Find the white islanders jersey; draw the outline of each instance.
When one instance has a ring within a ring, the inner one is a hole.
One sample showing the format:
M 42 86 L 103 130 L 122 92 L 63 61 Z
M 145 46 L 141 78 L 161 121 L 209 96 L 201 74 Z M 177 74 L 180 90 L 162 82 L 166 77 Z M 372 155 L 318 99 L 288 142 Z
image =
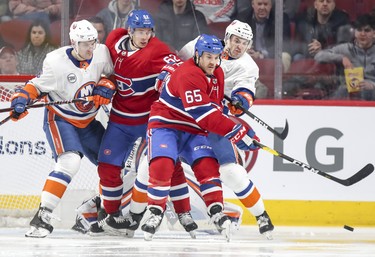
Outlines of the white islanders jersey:
M 44 60 L 42 73 L 28 82 L 34 86 L 42 93 L 48 93 L 47 97 L 48 101 L 62 101 L 91 96 L 94 88 L 102 76 L 110 76 L 113 72 L 113 68 L 112 61 L 109 54 L 108 48 L 102 44 L 97 44 L 91 60 L 81 62 L 77 60 L 71 55 L 72 47 L 70 46 L 62 47 L 49 53 Z M 74 125 L 78 127 L 86 127 L 95 117 L 98 111 L 93 102 L 77 102 L 72 104 L 50 105 L 48 108 Z

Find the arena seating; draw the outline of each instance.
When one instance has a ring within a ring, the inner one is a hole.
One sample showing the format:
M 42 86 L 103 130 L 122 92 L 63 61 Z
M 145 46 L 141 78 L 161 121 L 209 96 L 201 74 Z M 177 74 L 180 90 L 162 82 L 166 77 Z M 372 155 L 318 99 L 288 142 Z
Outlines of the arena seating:
M 2 23 L 0 23 L 0 34 L 4 41 L 9 44 L 13 46 L 15 50 L 17 50 L 21 49 L 24 45 L 26 41 L 27 36 L 27 32 L 30 26 L 32 21 L 30 20 L 23 20 L 15 19 Z

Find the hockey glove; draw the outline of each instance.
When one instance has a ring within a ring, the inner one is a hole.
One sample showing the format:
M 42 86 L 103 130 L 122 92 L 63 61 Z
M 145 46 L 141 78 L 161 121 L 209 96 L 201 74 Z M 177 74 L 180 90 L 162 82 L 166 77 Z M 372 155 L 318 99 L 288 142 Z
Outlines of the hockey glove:
M 158 91 L 160 94 L 164 86 L 164 81 L 166 77 L 174 72 L 175 70 L 182 62 L 177 63 L 175 62 L 171 63 L 169 63 L 165 65 L 162 69 L 160 73 L 156 79 L 154 87 L 156 91 Z
M 94 96 L 93 100 L 96 108 L 100 108 L 100 105 L 105 105 L 110 103 L 113 95 L 115 92 L 116 87 L 114 83 L 110 80 L 106 78 L 101 78 L 95 87 L 93 91 L 93 96 Z
M 245 126 L 241 124 L 236 124 L 234 128 L 228 133 L 224 136 L 228 139 L 233 143 L 236 144 L 239 149 L 244 150 L 249 150 L 253 151 L 259 149 L 259 147 L 253 144 L 253 139 L 259 142 L 260 141 L 258 137 L 255 134 L 254 130 L 253 130 L 249 127 Z
M 26 107 L 30 102 L 30 98 L 29 94 L 26 90 L 22 89 L 16 89 L 15 92 L 11 98 L 11 106 L 13 109 L 10 113 L 11 118 L 13 121 L 17 121 L 20 119 L 24 118 L 28 113 Z
M 231 103 L 228 103 L 228 107 L 230 112 L 234 115 L 239 116 L 243 114 L 242 110 L 236 107 L 238 105 L 242 107 L 243 109 L 247 110 L 252 106 L 253 102 L 253 94 L 250 90 L 242 88 L 239 89 L 235 90 L 234 90 L 231 95 Z

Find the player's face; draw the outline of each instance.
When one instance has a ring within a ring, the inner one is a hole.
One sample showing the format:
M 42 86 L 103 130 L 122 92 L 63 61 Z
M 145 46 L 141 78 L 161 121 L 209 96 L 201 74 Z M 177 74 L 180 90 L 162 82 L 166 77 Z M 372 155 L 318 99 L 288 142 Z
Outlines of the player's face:
M 46 33 L 42 26 L 35 26 L 31 28 L 30 40 L 32 44 L 33 45 L 37 47 L 41 46 L 45 40 L 46 36 Z
M 246 40 L 235 35 L 232 35 L 229 40 L 229 44 L 227 45 L 227 49 L 229 56 L 236 59 L 239 58 L 245 53 L 249 46 L 250 42 L 249 40 Z
M 136 29 L 135 29 L 131 36 L 132 36 L 132 41 L 135 46 L 139 48 L 143 48 L 146 47 L 149 41 L 153 34 L 152 29 L 148 28 L 138 28 Z
M 92 58 L 93 56 L 93 51 L 95 50 L 97 42 L 96 40 L 90 40 L 92 41 L 79 42 L 77 47 L 77 51 L 80 57 L 81 57 L 86 60 L 88 60 Z
M 206 52 L 203 52 L 202 56 L 200 58 L 199 56 L 198 63 L 199 67 L 208 75 L 212 75 L 213 74 L 216 67 L 219 64 L 220 60 L 220 54 L 214 54 Z

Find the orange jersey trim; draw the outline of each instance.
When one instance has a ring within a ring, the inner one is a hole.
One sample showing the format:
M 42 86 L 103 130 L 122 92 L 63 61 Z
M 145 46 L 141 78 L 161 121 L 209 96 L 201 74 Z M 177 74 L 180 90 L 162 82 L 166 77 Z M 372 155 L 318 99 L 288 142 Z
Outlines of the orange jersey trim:
M 58 114 L 53 108 L 54 107 L 48 106 L 47 108 L 56 115 L 57 115 L 67 121 L 74 126 L 78 128 L 84 128 L 88 126 L 95 118 L 95 116 L 91 117 L 87 119 L 77 120 L 73 119 L 69 119 L 63 116 Z
M 28 92 L 31 99 L 36 99 L 39 95 L 39 93 L 37 89 L 31 84 L 26 84 L 26 85 L 23 89 Z

